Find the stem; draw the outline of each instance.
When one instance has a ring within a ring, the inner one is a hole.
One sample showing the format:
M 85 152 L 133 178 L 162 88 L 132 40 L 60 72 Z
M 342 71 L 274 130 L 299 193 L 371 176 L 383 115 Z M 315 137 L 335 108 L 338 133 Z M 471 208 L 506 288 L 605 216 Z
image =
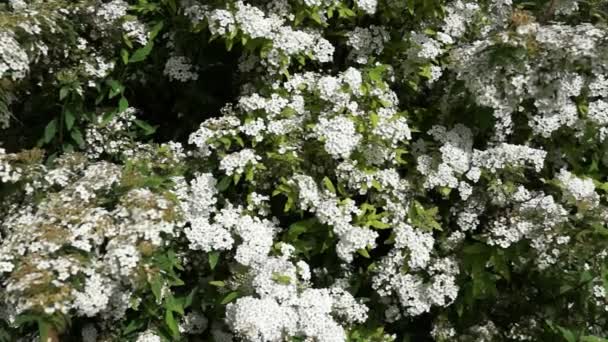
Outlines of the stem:
M 550 19 L 553 15 L 556 9 L 557 4 L 557 0 L 551 0 L 551 1 L 547 9 L 541 18 L 540 22 L 543 23 L 544 23 Z

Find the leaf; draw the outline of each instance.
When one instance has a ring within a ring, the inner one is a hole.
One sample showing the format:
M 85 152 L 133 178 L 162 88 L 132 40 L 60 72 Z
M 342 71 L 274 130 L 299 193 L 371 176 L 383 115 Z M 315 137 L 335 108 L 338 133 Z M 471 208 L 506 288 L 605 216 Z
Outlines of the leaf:
M 123 329 L 122 333 L 123 335 L 127 335 L 138 330 L 144 326 L 145 322 L 142 320 L 135 319 L 135 320 L 130 321 L 130 323 Z
M 229 293 L 221 300 L 220 304 L 224 305 L 229 303 L 236 299 L 237 298 L 239 294 L 237 291 L 234 291 Z
M 331 192 L 334 194 L 336 194 L 336 190 L 331 180 L 330 180 L 327 176 L 323 178 L 323 183 L 326 188 Z
M 216 186 L 217 190 L 220 192 L 224 192 L 230 186 L 232 179 L 232 178 L 228 176 L 223 176 Z
M 218 262 L 220 253 L 216 251 L 215 251 L 208 253 L 209 263 L 211 270 L 214 270 Z
M 154 134 L 155 130 L 156 132 L 156 127 L 152 126 L 144 121 L 137 119 L 136 120 L 135 118 L 134 123 L 143 130 L 145 135 L 149 135 Z
M 62 86 L 60 90 L 60 94 L 59 99 L 62 100 L 68 96 L 70 92 L 70 88 L 67 86 Z
M 76 142 L 79 147 L 80 148 L 84 148 L 85 144 L 84 140 L 80 131 L 78 128 L 74 128 L 70 133 L 70 135 L 75 142 Z
M 129 62 L 129 53 L 125 48 L 121 49 L 120 53 L 123 64 L 127 65 Z
M 118 112 L 121 113 L 125 111 L 128 108 L 129 104 L 126 98 L 124 96 L 119 100 L 118 107 Z
M 44 133 L 43 139 L 44 143 L 48 143 L 53 140 L 57 132 L 57 119 L 55 118 L 49 122 L 45 128 Z
M 38 319 L 38 326 L 40 338 L 40 341 L 50 341 L 48 340 L 54 341 L 51 337 L 51 330 L 52 330 L 50 325 L 42 319 Z
M 578 340 L 577 339 L 574 333 L 571 331 L 565 328 L 558 325 L 556 325 L 556 326 L 560 333 L 563 338 L 567 340 L 566 341 L 571 342 L 575 342 Z
M 369 226 L 370 226 L 377 229 L 386 229 L 391 228 L 391 225 L 377 220 L 373 220 L 368 222 Z
M 161 291 L 164 282 L 160 275 L 156 275 L 150 284 L 152 292 L 154 295 L 156 300 L 159 301 L 161 298 Z
M 154 43 L 151 39 L 145 46 L 136 50 L 133 54 L 129 60 L 129 63 L 135 63 L 140 62 L 145 60 L 152 50 L 154 45 Z
M 151 40 L 155 39 L 158 34 L 162 29 L 164 25 L 164 23 L 163 21 L 159 21 L 158 23 L 154 25 L 150 32 L 149 37 L 150 41 Z
M 271 279 L 279 284 L 288 285 L 291 283 L 291 278 L 287 275 L 280 274 L 275 272 L 274 274 L 273 272 Z
M 213 286 L 220 287 L 224 287 L 226 285 L 224 281 L 209 281 L 209 284 Z
M 186 308 L 190 307 L 191 306 L 195 295 L 198 289 L 198 287 L 194 287 L 191 292 L 185 297 L 183 307 Z
M 297 239 L 300 235 L 309 231 L 313 228 L 314 225 L 318 224 L 318 220 L 315 218 L 311 218 L 303 220 L 294 223 L 289 226 L 287 236 L 288 236 L 288 240 L 293 241 Z
M 184 315 L 184 311 L 183 304 L 185 297 L 179 298 L 174 297 L 170 292 L 165 298 L 165 308 L 169 311 L 176 312 L 182 315 Z
M 370 257 L 369 253 L 368 253 L 367 249 L 364 248 L 362 249 L 357 250 L 358 254 L 359 254 L 364 257 L 369 259 Z
M 108 97 L 110 99 L 115 97 L 120 94 L 124 91 L 124 86 L 119 82 L 115 80 L 111 79 L 107 82 L 110 87 L 110 91 Z
M 603 338 L 595 336 L 583 336 L 580 338 L 580 342 L 608 342 L 608 339 Z
M 178 326 L 176 322 L 172 311 L 168 310 L 165 313 L 165 322 L 167 326 L 170 330 L 174 338 L 176 338 L 180 335 Z
M 64 117 L 67 130 L 69 131 L 71 130 L 73 126 L 75 121 L 75 117 L 71 110 L 67 109 L 64 112 Z

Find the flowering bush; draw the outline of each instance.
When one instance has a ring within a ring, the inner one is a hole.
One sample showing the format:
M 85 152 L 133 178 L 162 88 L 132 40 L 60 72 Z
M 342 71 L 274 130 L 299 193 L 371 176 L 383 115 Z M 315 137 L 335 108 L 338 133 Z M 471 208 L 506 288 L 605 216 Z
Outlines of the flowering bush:
M 548 0 L 532 2 L 515 0 L 207 0 L 80 0 L 12 0 L 0 6 L 0 247 L 0 341 L 281 341 L 301 342 L 478 341 L 608 341 L 608 2 L 601 0 Z

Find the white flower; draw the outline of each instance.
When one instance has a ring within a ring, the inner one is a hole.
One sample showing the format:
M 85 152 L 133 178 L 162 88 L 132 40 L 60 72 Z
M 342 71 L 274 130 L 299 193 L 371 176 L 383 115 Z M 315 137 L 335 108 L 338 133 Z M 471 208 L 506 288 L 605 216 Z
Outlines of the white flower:
M 377 6 L 377 0 L 356 0 L 356 3 L 359 8 L 366 13 L 370 15 L 371 15 L 375 14 Z
M 557 178 L 562 184 L 565 188 L 565 191 L 570 195 L 577 201 L 584 201 L 596 207 L 599 203 L 600 197 L 595 191 L 595 185 L 592 179 L 588 178 L 581 178 L 577 177 L 571 173 L 564 169 L 563 168 L 557 176 Z
M 191 62 L 184 56 L 171 56 L 167 61 L 163 72 L 170 80 L 184 82 L 197 80 L 198 78 L 197 68 L 191 64 Z
M 261 158 L 256 154 L 254 150 L 250 149 L 244 149 L 238 152 L 235 152 L 224 157 L 220 162 L 219 169 L 225 172 L 226 175 L 231 176 L 234 174 L 241 174 L 245 171 L 245 167 L 249 165 L 251 166 L 255 166 Z
M 24 78 L 29 69 L 29 60 L 24 48 L 23 50 L 10 32 L 0 32 L 0 76 L 4 77 L 8 74 L 14 80 Z
M 328 120 L 324 118 L 320 118 L 315 130 L 317 135 L 324 140 L 325 150 L 336 159 L 341 158 L 348 158 L 354 149 L 358 146 L 361 136 L 356 132 L 354 123 L 346 117 L 338 117 Z

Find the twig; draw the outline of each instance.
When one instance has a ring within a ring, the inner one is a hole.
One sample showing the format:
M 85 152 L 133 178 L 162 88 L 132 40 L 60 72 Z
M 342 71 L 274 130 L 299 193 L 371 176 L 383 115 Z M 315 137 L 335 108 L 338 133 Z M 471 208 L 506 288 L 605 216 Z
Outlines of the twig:
M 544 23 L 550 19 L 553 15 L 556 9 L 557 3 L 558 0 L 551 0 L 551 1 L 547 9 L 541 18 L 540 22 L 543 23 Z

